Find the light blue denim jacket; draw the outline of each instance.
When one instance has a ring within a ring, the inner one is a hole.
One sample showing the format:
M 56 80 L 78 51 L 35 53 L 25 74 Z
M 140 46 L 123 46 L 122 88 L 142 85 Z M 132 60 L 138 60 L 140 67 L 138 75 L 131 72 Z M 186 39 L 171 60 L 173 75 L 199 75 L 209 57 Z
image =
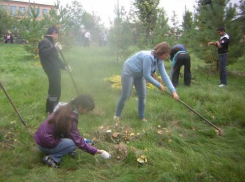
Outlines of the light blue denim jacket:
M 152 51 L 140 51 L 134 55 L 129 58 L 129 59 L 125 61 L 123 68 L 123 74 L 132 75 L 130 76 L 136 77 L 140 77 L 144 76 L 145 80 L 151 83 L 155 86 L 159 88 L 161 84 L 156 80 L 152 77 L 152 74 L 158 69 L 162 79 L 166 85 L 172 93 L 176 91 L 165 69 L 163 61 L 157 58 L 153 55 Z

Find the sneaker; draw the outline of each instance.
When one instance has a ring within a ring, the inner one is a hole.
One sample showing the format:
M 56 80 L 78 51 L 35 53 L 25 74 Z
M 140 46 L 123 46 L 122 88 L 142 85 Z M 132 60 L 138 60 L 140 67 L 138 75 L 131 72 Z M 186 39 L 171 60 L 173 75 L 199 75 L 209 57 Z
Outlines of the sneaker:
M 147 122 L 147 120 L 148 119 L 144 118 L 140 120 L 143 122 Z
M 43 158 L 43 162 L 47 164 L 48 164 L 49 167 L 58 168 L 60 167 L 54 160 L 47 155 L 48 156 L 44 156 Z
M 223 87 L 227 85 L 224 84 L 220 84 L 219 87 Z
M 117 116 L 115 116 L 113 117 L 114 121 L 120 121 L 120 118 Z
M 71 152 L 70 155 L 72 158 L 75 158 L 77 154 L 77 150 L 75 150 Z

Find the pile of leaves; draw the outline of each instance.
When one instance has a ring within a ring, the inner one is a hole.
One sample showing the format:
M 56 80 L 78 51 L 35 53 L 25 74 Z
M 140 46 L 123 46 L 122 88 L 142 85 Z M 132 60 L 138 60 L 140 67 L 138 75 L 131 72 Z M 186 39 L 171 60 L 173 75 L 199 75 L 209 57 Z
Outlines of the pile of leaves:
M 121 77 L 120 75 L 114 75 L 108 78 L 105 78 L 102 80 L 107 81 L 108 81 L 112 84 L 111 87 L 112 88 L 120 89 L 122 88 Z M 146 85 L 148 89 L 150 89 L 157 88 L 155 86 L 148 82 L 147 81 L 147 85 Z
M 122 123 L 115 123 L 115 125 L 109 126 L 100 126 L 96 132 L 95 135 L 96 137 L 92 140 L 101 140 L 116 144 L 118 144 L 122 142 L 125 143 L 129 142 L 131 140 L 140 138 L 140 133 L 134 133 L 132 128 Z

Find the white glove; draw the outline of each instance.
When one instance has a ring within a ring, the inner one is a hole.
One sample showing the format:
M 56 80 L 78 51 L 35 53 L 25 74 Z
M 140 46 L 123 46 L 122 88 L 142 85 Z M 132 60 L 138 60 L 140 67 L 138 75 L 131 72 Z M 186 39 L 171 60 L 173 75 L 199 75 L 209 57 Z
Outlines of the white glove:
M 62 50 L 62 47 L 60 43 L 58 42 L 55 44 L 55 48 L 58 50 Z
M 100 154 L 100 158 L 101 157 L 104 159 L 109 159 L 111 156 L 109 153 L 103 150 L 102 154 Z

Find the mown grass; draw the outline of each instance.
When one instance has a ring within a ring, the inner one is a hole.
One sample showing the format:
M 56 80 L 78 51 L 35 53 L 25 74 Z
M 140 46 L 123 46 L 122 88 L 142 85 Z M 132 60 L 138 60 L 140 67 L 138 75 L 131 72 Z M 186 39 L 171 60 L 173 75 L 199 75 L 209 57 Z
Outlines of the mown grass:
M 79 151 L 75 159 L 65 156 L 61 163 L 61 169 L 55 169 L 49 168 L 41 162 L 43 155 L 38 150 L 32 137 L 33 133 L 46 117 L 45 110 L 45 101 L 47 93 L 48 81 L 38 61 L 34 61 L 21 45 L 0 45 L 1 58 L 0 71 L 0 79 L 15 105 L 28 125 L 28 130 L 23 126 L 3 92 L 0 92 L 0 181 L 91 181 L 117 181 L 121 182 L 138 181 L 243 181 L 245 177 L 244 171 L 245 167 L 245 129 L 245 101 L 244 63 L 240 60 L 237 64 L 229 66 L 228 87 L 219 88 L 219 73 L 212 73 L 207 81 L 207 66 L 192 53 L 192 71 L 194 78 L 192 87 L 184 87 L 182 77 L 177 92 L 181 99 L 206 118 L 224 130 L 223 136 L 218 136 L 214 129 L 205 123 L 202 119 L 166 94 L 160 92 L 156 89 L 148 90 L 146 110 L 146 116 L 149 122 L 143 123 L 137 118 L 137 102 L 135 92 L 127 103 L 122 115 L 122 122 L 117 125 L 113 120 L 114 113 L 117 101 L 120 95 L 120 90 L 111 88 L 110 83 L 102 80 L 116 74 L 120 74 L 122 62 L 116 64 L 116 59 L 112 56 L 107 48 L 92 47 L 88 49 L 77 47 L 63 53 L 73 70 L 72 74 L 81 93 L 89 93 L 95 98 L 96 106 L 94 113 L 79 117 L 79 130 L 85 138 L 95 139 L 95 146 L 109 151 L 113 156 L 111 160 L 106 161 L 83 152 Z M 76 96 L 76 92 L 72 84 L 69 74 L 62 71 L 62 92 L 61 101 L 68 101 Z M 119 137 L 113 139 L 104 131 L 108 129 L 120 133 Z M 148 162 L 144 164 L 138 164 L 137 159 L 142 154 L 146 155 Z M 171 64 L 166 62 L 166 67 L 169 72 Z

